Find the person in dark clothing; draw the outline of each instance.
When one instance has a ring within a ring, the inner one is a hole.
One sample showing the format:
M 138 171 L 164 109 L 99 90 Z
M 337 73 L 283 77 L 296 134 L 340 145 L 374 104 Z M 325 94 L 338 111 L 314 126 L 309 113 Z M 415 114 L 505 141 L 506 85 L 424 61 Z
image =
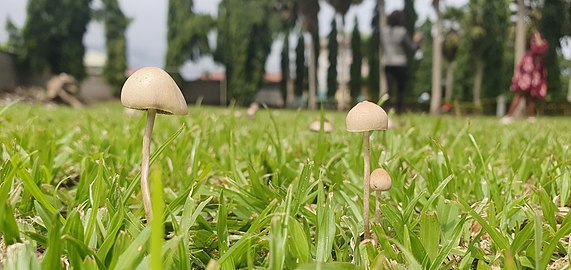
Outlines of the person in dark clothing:
M 416 33 L 412 40 L 404 27 L 405 19 L 403 11 L 398 10 L 392 12 L 388 19 L 388 27 L 382 29 L 381 40 L 381 45 L 384 53 L 382 60 L 382 64 L 385 70 L 387 81 L 389 96 L 396 96 L 396 102 L 390 102 L 395 104 L 396 113 L 403 113 L 405 85 L 408 78 L 407 69 L 407 52 L 415 52 L 419 47 L 419 43 L 422 39 L 422 34 Z

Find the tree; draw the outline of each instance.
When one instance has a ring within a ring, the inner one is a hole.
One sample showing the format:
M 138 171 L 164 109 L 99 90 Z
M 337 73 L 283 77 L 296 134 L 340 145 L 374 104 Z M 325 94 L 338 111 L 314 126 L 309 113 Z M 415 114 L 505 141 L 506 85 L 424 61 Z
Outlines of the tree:
M 560 47 L 560 40 L 563 35 L 563 18 L 565 18 L 565 10 L 563 0 L 545 0 L 542 14 L 540 22 L 540 31 L 549 44 L 549 50 L 545 58 L 545 62 L 548 72 L 548 81 L 547 83 L 550 95 L 559 97 L 560 96 L 564 96 L 561 83 L 561 74 L 558 59 L 558 54 L 557 52 Z
M 337 71 L 338 57 L 338 50 L 339 50 L 338 46 L 337 35 L 338 35 L 337 30 L 337 26 L 335 18 L 333 18 L 331 24 L 331 31 L 328 37 L 328 58 L 329 64 L 327 72 L 327 96 L 334 99 L 338 86 L 338 75 Z
M 215 25 L 214 20 L 208 15 L 196 14 L 193 10 L 193 0 L 169 0 L 168 11 L 168 19 L 167 24 L 168 28 L 167 37 L 166 70 L 172 75 L 175 80 L 180 82 L 182 79 L 179 74 L 179 68 L 188 60 L 196 60 L 202 55 L 210 53 L 210 48 L 208 42 L 208 33 L 212 30 Z
M 469 16 L 467 34 L 470 41 L 469 44 L 469 49 L 471 61 L 474 63 L 475 71 L 475 75 L 473 85 L 473 100 L 474 104 L 477 108 L 481 108 L 481 88 L 484 70 L 483 59 L 483 54 L 484 46 L 482 45 L 487 36 L 486 29 L 484 26 L 485 17 L 482 11 L 484 3 L 483 0 L 470 0 L 469 5 Z
M 291 107 L 293 102 L 294 89 L 293 85 L 293 81 L 291 77 L 290 66 L 290 33 L 295 26 L 297 19 L 298 6 L 295 0 L 286 0 L 278 2 L 277 11 L 279 14 L 281 30 L 279 31 L 283 33 L 284 37 L 281 56 L 281 71 L 282 79 L 280 83 L 281 92 L 287 107 Z
M 510 76 L 506 75 L 504 53 L 504 48 L 506 41 L 508 22 L 508 9 L 505 1 L 489 0 L 485 0 L 483 7 L 483 15 L 485 19 L 483 24 L 486 37 L 483 41 L 482 56 L 484 64 L 483 69 L 483 75 L 485 79 L 482 83 L 484 93 L 486 97 L 495 97 L 504 91 L 509 87 Z
M 355 17 L 355 25 L 352 34 L 351 42 L 352 54 L 352 61 L 350 69 L 350 75 L 351 73 L 350 82 L 351 96 L 356 100 L 361 93 L 361 85 L 362 80 L 361 76 L 362 58 L 361 45 L 362 47 L 361 40 L 361 35 L 358 26 L 358 21 Z
M 318 0 L 297 0 L 299 14 L 301 19 L 302 32 L 306 31 L 312 36 L 310 41 L 313 49 L 308 51 L 309 75 L 309 79 L 308 86 L 309 84 L 308 107 L 310 109 L 316 109 L 317 76 L 317 65 L 320 48 L 318 25 L 318 13 L 320 8 Z
M 456 64 L 455 60 L 457 55 L 458 50 L 460 43 L 460 36 L 456 30 L 449 30 L 445 35 L 443 46 L 443 55 L 448 62 L 446 75 L 445 94 L 445 101 L 449 103 L 452 97 L 454 77 L 454 72 Z
M 289 50 L 289 32 L 286 32 L 284 36 L 282 49 L 280 62 L 281 70 L 281 74 L 280 89 L 282 96 L 286 101 L 287 99 L 287 91 L 290 74 L 289 65 L 290 67 Z
M 436 12 L 436 21 L 434 27 L 435 33 L 433 39 L 433 54 L 432 77 L 432 88 L 431 95 L 430 110 L 431 114 L 439 114 L 440 107 L 441 101 L 441 76 L 442 44 L 441 36 L 442 34 L 442 17 L 440 9 L 439 0 L 433 0 L 433 6 Z
M 305 42 L 303 34 L 300 34 L 298 40 L 297 46 L 295 52 L 296 50 L 296 66 L 295 91 L 295 96 L 301 96 L 304 90 L 307 77 L 307 70 L 305 58 Z
M 352 4 L 358 4 L 362 2 L 362 0 L 328 0 L 335 10 L 337 14 L 341 16 L 341 29 L 340 33 L 343 35 L 341 39 L 342 40 L 341 44 L 348 44 L 348 37 L 344 34 L 345 16 L 349 9 Z M 340 69 L 340 91 L 342 92 L 341 99 L 343 101 L 338 103 L 338 110 L 342 110 L 345 106 L 344 102 L 345 98 L 344 96 L 347 89 L 346 72 L 348 68 L 345 59 L 346 50 L 343 45 L 340 52 L 340 59 L 339 63 Z
M 261 1 L 223 0 L 219 5 L 217 27 L 217 46 L 214 56 L 215 60 L 225 65 L 229 97 L 235 99 L 238 104 L 247 104 L 253 101 L 254 96 L 262 84 L 265 71 L 265 62 L 270 52 L 273 32 L 269 25 L 276 25 L 275 13 L 269 0 Z M 261 12 L 252 12 L 253 9 Z
M 378 3 L 374 10 L 374 14 L 371 23 L 372 32 L 369 40 L 368 51 L 368 56 L 369 72 L 367 81 L 368 87 L 368 99 L 375 101 L 379 100 L 380 86 L 380 69 L 379 60 L 380 36 L 379 11 Z
M 81 80 L 86 76 L 83 58 L 85 51 L 83 43 L 83 39 L 86 29 L 91 17 L 90 0 L 29 0 L 27 6 L 27 18 L 23 29 L 22 36 L 25 49 L 22 57 L 30 71 L 34 73 L 44 74 L 45 72 L 56 73 L 66 72 Z
M 117 0 L 103 0 L 104 6 L 104 20 L 107 58 L 105 65 L 103 68 L 103 75 L 106 81 L 114 88 L 114 92 L 116 95 L 120 94 L 121 85 L 126 81 L 125 72 L 127 68 L 126 40 L 125 33 L 130 21 L 122 12 Z
M 404 8 L 403 10 L 405 18 L 405 27 L 409 36 L 411 39 L 416 31 L 416 23 L 418 16 L 415 10 L 414 5 L 414 0 L 404 0 Z M 414 56 L 414 52 L 407 51 L 407 74 L 411 75 L 416 73 L 419 64 L 417 60 L 416 60 Z M 415 86 L 416 80 L 409 80 L 406 85 L 405 93 L 412 93 Z
M 443 51 L 443 55 L 446 60 L 448 64 L 446 70 L 445 97 L 445 102 L 450 102 L 452 97 L 454 81 L 454 73 L 456 65 L 456 59 L 461 40 L 460 34 L 458 29 L 461 21 L 464 16 L 464 10 L 459 8 L 448 7 L 445 11 L 443 15 L 444 21 L 447 26 L 446 32 L 444 35 Z

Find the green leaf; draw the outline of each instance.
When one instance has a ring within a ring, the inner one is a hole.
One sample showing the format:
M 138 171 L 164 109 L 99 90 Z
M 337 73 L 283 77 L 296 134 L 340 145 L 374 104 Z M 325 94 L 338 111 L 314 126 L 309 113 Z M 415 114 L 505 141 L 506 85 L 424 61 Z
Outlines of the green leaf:
M 3 266 L 5 270 L 19 270 L 23 269 L 34 270 L 40 270 L 40 264 L 36 256 L 35 252 L 36 248 L 29 242 L 23 243 L 18 243 L 11 245 L 7 247 L 6 260 Z
M 336 225 L 335 222 L 335 214 L 333 210 L 333 193 L 329 193 L 326 199 L 318 199 L 318 206 L 317 210 L 318 214 L 317 237 L 316 243 L 317 241 L 316 260 L 318 262 L 326 262 L 330 259 L 331 255 L 331 251 L 333 246 L 333 242 L 335 238 Z M 322 198 L 325 195 L 321 195 Z M 323 193 L 324 191 L 319 192 Z
M 54 214 L 52 221 L 52 226 L 48 228 L 48 235 L 47 250 L 42 262 L 42 269 L 63 269 L 60 258 L 63 253 L 63 246 L 61 243 L 61 224 L 57 218 L 61 216 L 58 214 Z
M 305 264 L 300 266 L 295 269 L 300 270 L 313 270 L 317 269 L 322 270 L 356 270 L 363 269 L 363 268 L 356 265 L 350 263 L 338 262 L 331 262 L 329 263 L 317 263 Z
M 435 261 L 434 260 L 438 252 L 440 240 L 440 224 L 437 217 L 435 212 L 431 211 L 425 213 L 421 216 L 420 225 L 420 239 L 425 250 L 427 254 L 431 261 Z
M 119 257 L 115 266 L 116 267 L 109 267 L 112 269 L 133 269 L 142 259 L 145 252 L 145 244 L 148 240 L 150 236 L 151 232 L 151 227 L 145 227 L 130 244 L 127 248 Z M 118 238 L 121 239 L 122 237 Z

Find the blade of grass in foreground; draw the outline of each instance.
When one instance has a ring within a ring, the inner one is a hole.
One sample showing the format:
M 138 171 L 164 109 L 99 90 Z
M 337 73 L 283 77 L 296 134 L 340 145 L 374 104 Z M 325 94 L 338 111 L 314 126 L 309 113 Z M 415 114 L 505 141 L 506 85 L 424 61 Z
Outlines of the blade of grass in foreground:
M 151 190 L 152 214 L 153 218 L 151 221 L 151 244 L 150 248 L 151 260 L 151 269 L 155 270 L 159 270 L 163 269 L 162 260 L 161 261 L 162 248 L 165 241 L 163 218 L 164 203 L 163 196 L 163 187 L 160 167 L 155 166 L 150 176 Z
M 222 190 L 220 194 L 218 216 L 217 225 L 218 243 L 218 247 L 220 254 L 226 253 L 229 249 L 229 241 L 227 223 L 227 212 L 226 203 L 224 200 L 224 190 Z M 234 258 L 228 258 L 230 259 L 222 264 L 222 270 L 235 270 L 234 262 Z

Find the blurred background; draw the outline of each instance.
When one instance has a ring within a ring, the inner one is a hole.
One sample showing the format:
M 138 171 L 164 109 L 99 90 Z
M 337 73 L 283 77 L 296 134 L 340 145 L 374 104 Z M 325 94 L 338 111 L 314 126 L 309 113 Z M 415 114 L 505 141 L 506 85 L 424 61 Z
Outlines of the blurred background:
M 349 103 L 364 99 L 377 100 L 386 90 L 383 74 L 379 67 L 380 27 L 386 24 L 386 16 L 395 10 L 404 10 L 408 35 L 418 32 L 424 34 L 420 50 L 409 56 L 409 81 L 405 98 L 408 110 L 442 111 L 432 107 L 455 104 L 466 112 L 495 113 L 501 96 L 510 95 L 509 88 L 515 65 L 525 49 L 528 29 L 538 28 L 551 45 L 545 61 L 549 71 L 548 96 L 541 110 L 547 114 L 568 114 L 571 91 L 569 82 L 571 54 L 567 36 L 571 35 L 570 18 L 570 4 L 568 0 L 411 0 L 393 1 L 361 0 L 221 0 L 172 0 L 168 1 L 106 0 L 4 0 L 0 5 L 0 22 L 4 22 L 0 34 L 0 92 L 24 94 L 30 89 L 43 88 L 51 77 L 63 72 L 73 75 L 79 85 L 79 98 L 88 104 L 117 97 L 126 77 L 140 67 L 155 66 L 164 68 L 176 79 L 189 103 L 201 102 L 209 105 L 248 104 L 255 101 L 275 107 L 302 107 L 315 108 L 317 103 L 333 109 L 337 103 Z M 439 66 L 434 66 L 434 46 L 440 42 L 437 55 Z M 441 97 L 437 105 L 429 105 L 432 96 Z M 435 85 L 433 78 L 440 78 Z

